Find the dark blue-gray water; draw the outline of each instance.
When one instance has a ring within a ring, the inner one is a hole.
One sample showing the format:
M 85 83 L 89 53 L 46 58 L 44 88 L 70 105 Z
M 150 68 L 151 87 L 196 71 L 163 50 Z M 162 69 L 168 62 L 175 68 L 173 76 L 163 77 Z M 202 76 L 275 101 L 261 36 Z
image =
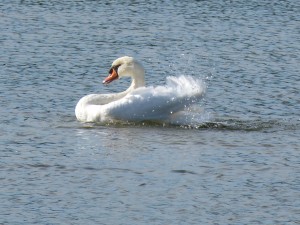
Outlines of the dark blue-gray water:
M 299 0 L 273 1 L 107 1 L 78 0 L 74 1 L 2 0 L 0 4 L 0 125 L 0 224 L 199 224 L 300 224 L 300 4 Z M 147 72 L 147 85 L 163 85 L 168 75 L 188 75 L 200 77 L 208 85 L 205 97 L 199 104 L 203 111 L 201 124 L 196 126 L 172 126 L 154 123 L 122 124 L 82 124 L 75 120 L 74 109 L 78 100 L 89 93 L 103 93 L 123 91 L 129 83 L 125 78 L 105 87 L 101 84 L 113 60 L 124 55 L 133 56 L 142 62 Z

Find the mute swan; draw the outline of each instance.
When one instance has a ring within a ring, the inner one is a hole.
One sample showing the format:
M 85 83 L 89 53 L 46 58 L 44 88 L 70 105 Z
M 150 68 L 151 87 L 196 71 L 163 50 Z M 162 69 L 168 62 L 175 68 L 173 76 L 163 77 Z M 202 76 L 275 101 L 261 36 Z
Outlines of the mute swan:
M 145 87 L 145 72 L 143 66 L 132 57 L 125 56 L 115 60 L 112 65 L 109 71 L 109 75 L 103 80 L 103 84 L 108 84 L 114 80 L 123 77 L 128 76 L 132 78 L 132 82 L 129 88 L 123 92 L 112 94 L 90 94 L 80 99 L 75 108 L 75 113 L 78 120 L 82 122 L 104 122 L 114 120 L 137 121 L 142 121 L 146 120 L 167 122 L 174 115 L 178 112 L 183 110 L 190 105 L 198 101 L 204 93 L 205 89 L 203 83 L 199 80 L 189 76 L 171 77 L 167 77 L 167 83 L 165 86 L 151 87 Z

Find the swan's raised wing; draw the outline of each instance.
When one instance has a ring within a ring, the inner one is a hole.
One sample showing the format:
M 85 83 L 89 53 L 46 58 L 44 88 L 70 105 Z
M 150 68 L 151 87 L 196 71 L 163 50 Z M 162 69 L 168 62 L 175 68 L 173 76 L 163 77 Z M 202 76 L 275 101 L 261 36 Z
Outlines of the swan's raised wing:
M 181 111 L 200 100 L 205 92 L 205 85 L 201 80 L 188 76 L 182 76 L 178 77 L 168 77 L 166 86 L 150 87 L 143 87 L 135 90 L 123 98 L 117 101 L 108 104 L 107 110 L 107 114 L 114 119 L 133 121 L 142 121 L 146 120 L 157 121 L 167 120 L 174 113 Z

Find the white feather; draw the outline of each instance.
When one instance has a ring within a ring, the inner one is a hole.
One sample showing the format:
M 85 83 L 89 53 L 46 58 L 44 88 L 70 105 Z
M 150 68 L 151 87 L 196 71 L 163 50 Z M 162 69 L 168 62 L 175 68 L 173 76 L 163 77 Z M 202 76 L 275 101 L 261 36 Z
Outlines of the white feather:
M 75 111 L 76 116 L 79 121 L 86 122 L 106 122 L 112 120 L 139 121 L 170 121 L 175 113 L 182 111 L 191 105 L 199 101 L 202 97 L 205 91 L 205 84 L 199 79 L 194 78 L 190 76 L 167 77 L 165 86 L 149 87 L 144 87 L 144 70 L 140 63 L 130 57 L 125 56 L 118 59 L 113 62 L 112 66 L 119 65 L 118 73 L 119 77 L 126 76 L 132 76 L 132 84 L 126 91 L 115 94 L 93 94 L 85 96 L 78 102 Z

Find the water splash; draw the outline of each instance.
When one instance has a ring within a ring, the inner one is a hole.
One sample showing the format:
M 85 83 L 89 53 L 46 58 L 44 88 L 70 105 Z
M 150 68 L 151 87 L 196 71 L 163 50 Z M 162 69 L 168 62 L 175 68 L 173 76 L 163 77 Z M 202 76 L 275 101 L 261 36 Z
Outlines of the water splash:
M 269 133 L 290 130 L 300 130 L 300 120 L 294 120 L 270 119 L 270 120 L 259 118 L 248 119 L 234 118 L 222 117 L 224 118 L 216 117 L 212 112 L 207 112 L 202 108 L 198 106 L 193 106 L 193 109 L 188 110 L 182 112 L 174 117 L 172 121 L 163 122 L 161 121 L 150 121 L 148 120 L 135 122 L 118 120 L 111 120 L 106 122 L 105 124 L 89 123 L 82 124 L 82 128 L 87 129 L 97 129 L 101 126 L 116 127 L 133 127 L 138 128 L 161 127 L 173 129 L 174 128 L 184 129 L 205 130 L 227 131 L 236 132 L 267 132 Z

